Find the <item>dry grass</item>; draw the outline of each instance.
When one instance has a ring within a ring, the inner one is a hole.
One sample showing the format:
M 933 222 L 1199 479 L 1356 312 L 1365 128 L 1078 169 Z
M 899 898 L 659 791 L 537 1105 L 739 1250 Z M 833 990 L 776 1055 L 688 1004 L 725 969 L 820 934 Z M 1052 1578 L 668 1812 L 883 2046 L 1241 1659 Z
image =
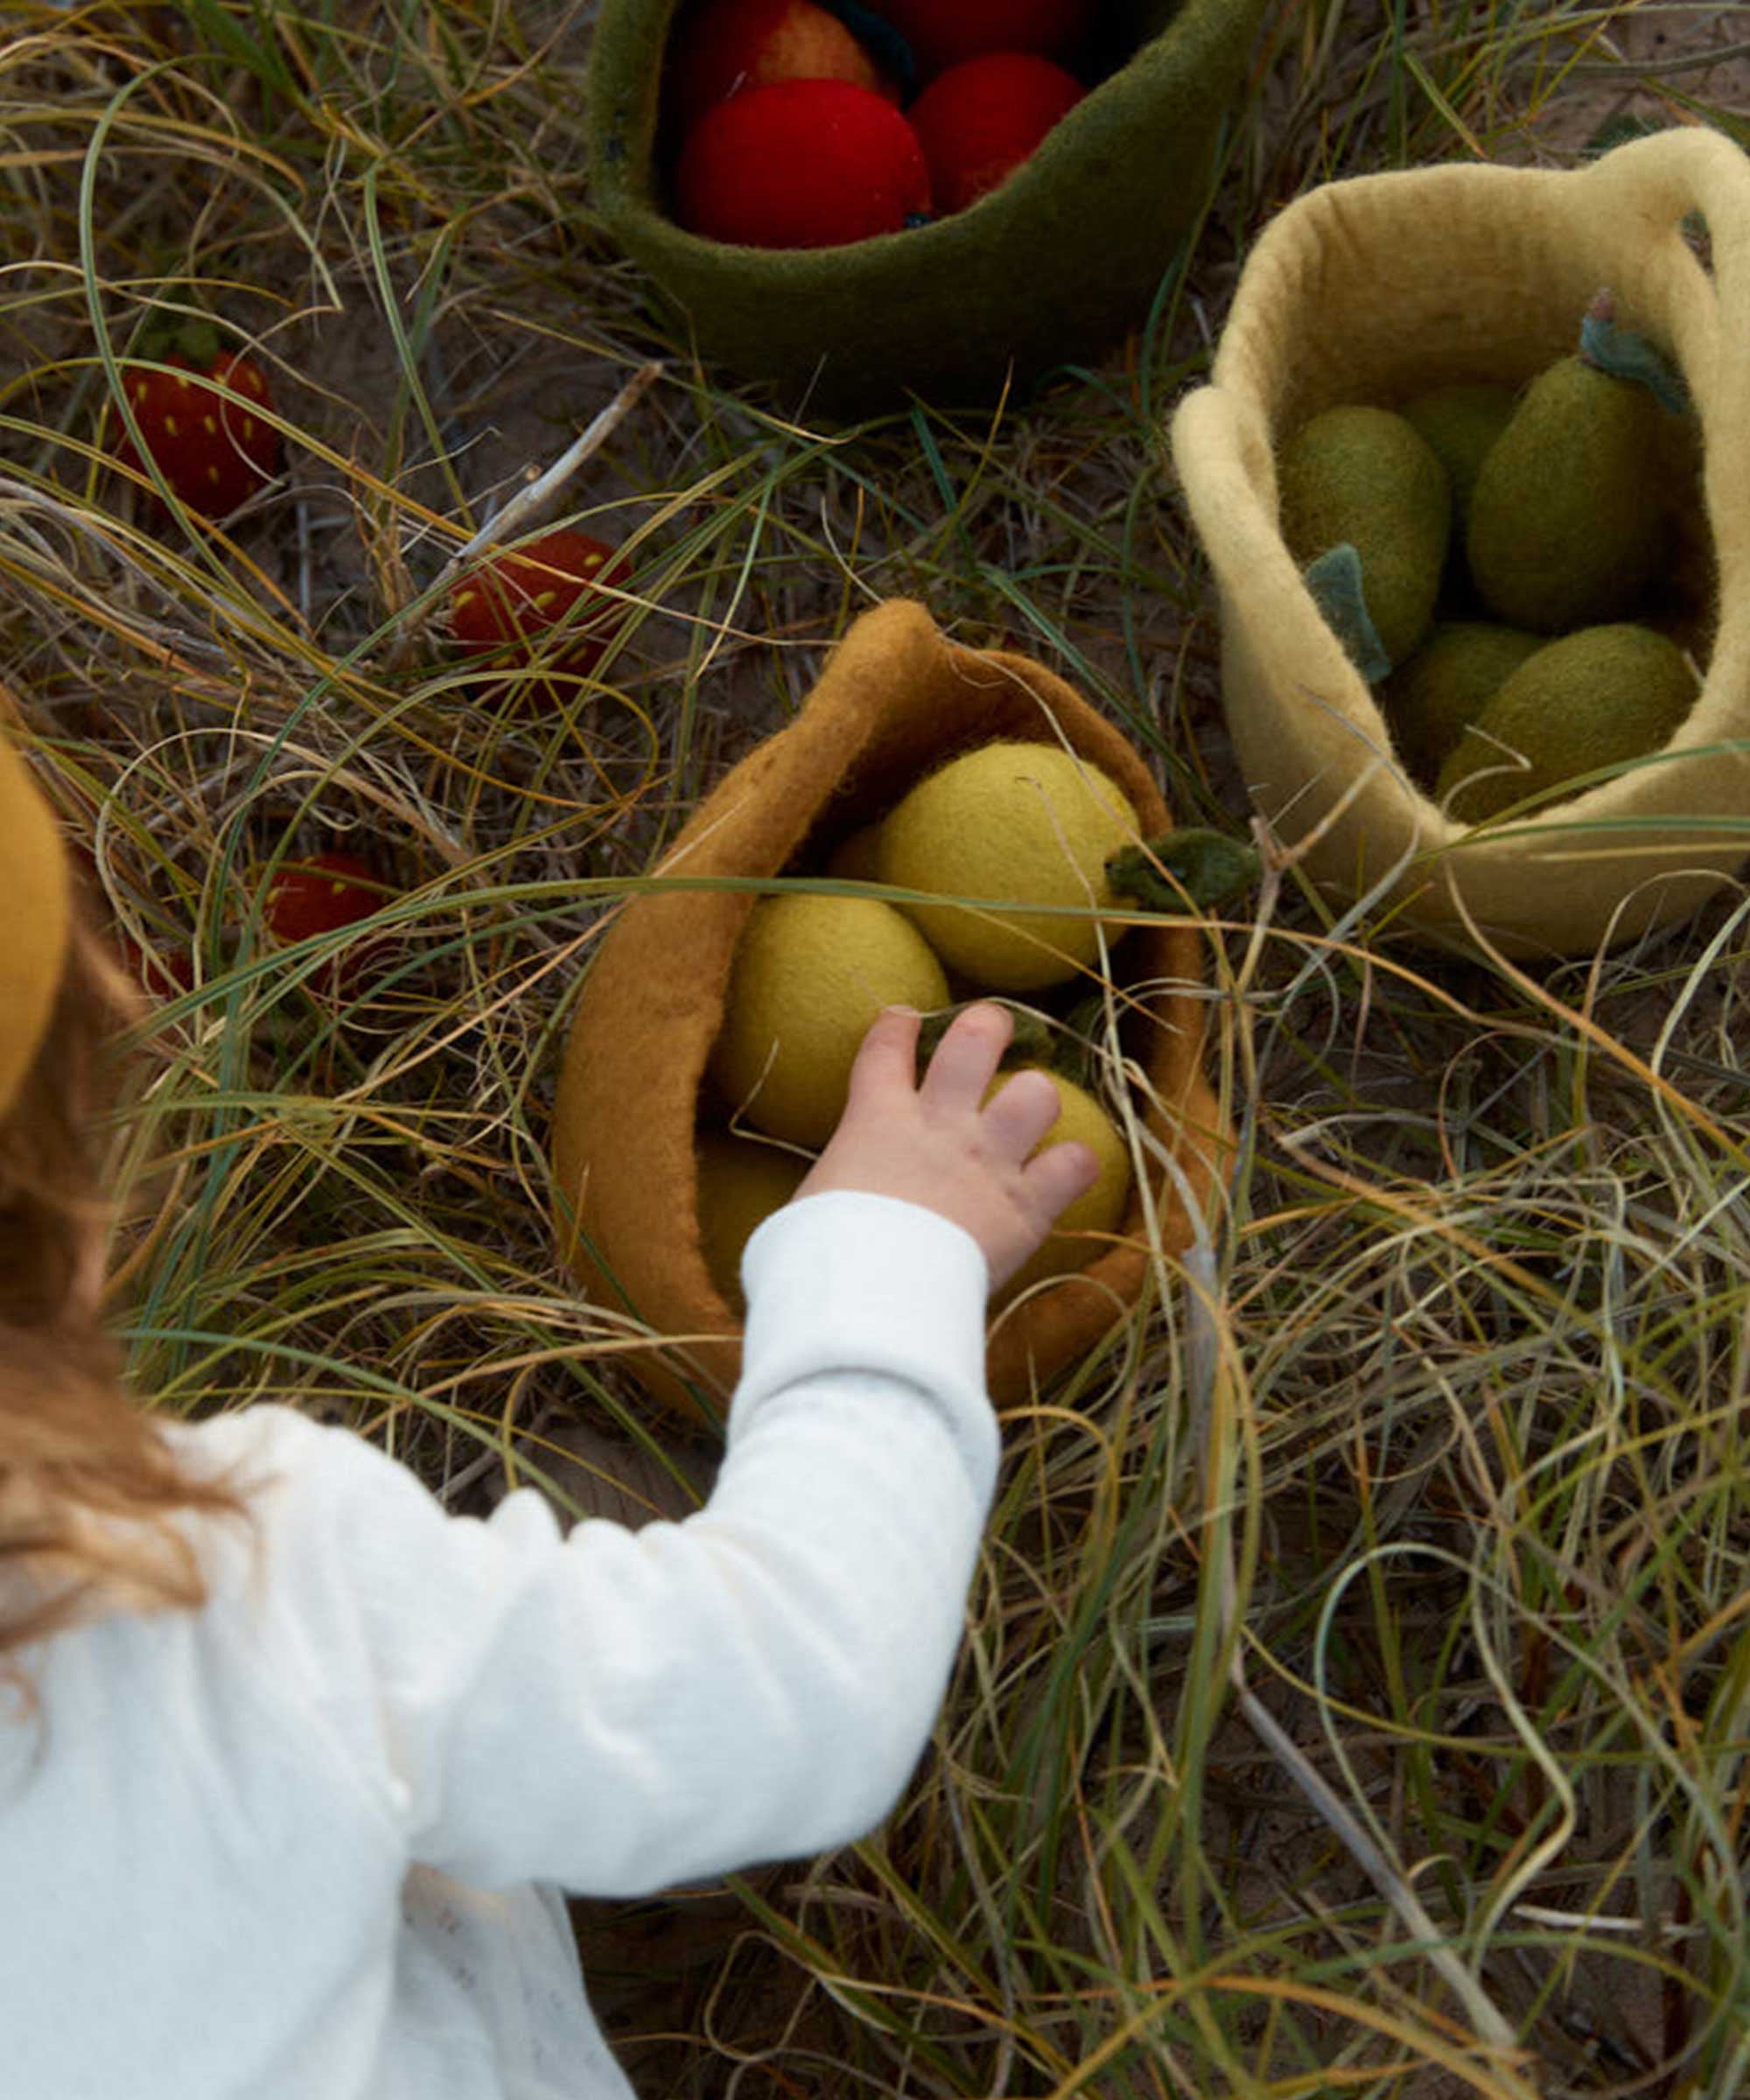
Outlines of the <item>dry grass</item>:
M 592 222 L 578 125 L 588 8 L 103 3 L 12 7 L 1 46 L 0 663 L 120 926 L 198 975 L 144 1031 L 142 1107 L 116 1137 L 117 1169 L 137 1191 L 119 1281 L 140 1389 L 178 1413 L 284 1397 L 356 1421 L 463 1508 L 535 1477 L 575 1511 L 620 1476 L 634 1506 L 685 1505 L 684 1467 L 554 1259 L 543 1136 L 557 1040 L 601 922 L 721 768 L 792 714 L 846 620 L 880 596 L 919 595 L 959 640 L 1018 645 L 1060 669 L 1148 750 L 1180 816 L 1242 834 L 1200 562 L 1163 468 L 1162 416 L 1203 364 L 1250 239 L 1289 197 L 1329 176 L 1469 153 L 1561 162 L 1611 120 L 1743 122 L 1726 10 L 1419 0 L 1278 4 L 1197 244 L 1144 337 L 981 424 L 917 411 L 834 431 L 787 424 L 689 350 Z M 868 1844 L 703 1899 L 584 1915 L 597 1995 L 650 2095 L 1740 2095 L 1750 2082 L 1743 1863 L 1750 1658 L 1745 1596 L 1750 1110 L 1736 1013 L 1750 942 L 1736 904 L 1657 944 L 1534 975 L 1428 961 L 1367 916 L 1339 935 L 1289 871 L 1210 931 L 1213 1064 L 1242 1141 L 1209 1236 L 1110 1349 L 1009 1423 L 1010 1455 L 951 1698 L 907 1802 Z M 546 511 L 633 548 L 634 618 L 584 704 L 519 711 L 448 655 L 431 614 L 447 561 L 654 358 L 663 368 Z M 144 322 L 180 306 L 214 312 L 272 372 L 290 474 L 225 530 L 161 522 L 94 454 L 94 413 Z M 260 906 L 279 860 L 338 844 L 370 854 L 394 890 L 390 965 L 344 1014 L 322 995 L 324 952 L 272 948 Z

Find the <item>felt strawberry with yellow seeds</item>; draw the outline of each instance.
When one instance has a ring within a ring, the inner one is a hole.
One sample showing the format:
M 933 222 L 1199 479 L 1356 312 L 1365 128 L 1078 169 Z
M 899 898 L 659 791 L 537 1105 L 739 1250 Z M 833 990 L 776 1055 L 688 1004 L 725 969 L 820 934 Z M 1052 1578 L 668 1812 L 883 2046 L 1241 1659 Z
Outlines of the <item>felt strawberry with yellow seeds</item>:
M 267 416 L 274 404 L 262 366 L 245 353 L 220 350 L 215 330 L 197 323 L 152 353 L 153 365 L 123 363 L 119 371 L 141 444 L 176 496 L 189 509 L 214 519 L 226 517 L 275 480 L 280 469 L 280 435 Z M 118 465 L 144 475 L 148 471 L 125 421 L 111 404 L 106 410 L 106 444 Z
M 627 616 L 628 606 L 613 593 L 629 572 L 624 555 L 606 541 L 571 528 L 558 528 L 509 551 L 490 555 L 464 575 L 451 595 L 448 610 L 451 634 L 465 652 L 502 663 L 508 673 L 500 690 L 514 690 L 524 698 L 556 705 L 575 697 Z M 539 656 L 542 666 L 538 676 L 520 676 Z
M 372 915 L 396 894 L 361 858 L 343 850 L 329 850 L 284 863 L 273 876 L 265 901 L 264 919 L 276 941 L 288 946 L 324 935 L 339 934 Z M 332 996 L 348 996 L 394 959 L 398 945 L 390 936 L 367 936 L 343 947 L 311 976 L 312 988 Z

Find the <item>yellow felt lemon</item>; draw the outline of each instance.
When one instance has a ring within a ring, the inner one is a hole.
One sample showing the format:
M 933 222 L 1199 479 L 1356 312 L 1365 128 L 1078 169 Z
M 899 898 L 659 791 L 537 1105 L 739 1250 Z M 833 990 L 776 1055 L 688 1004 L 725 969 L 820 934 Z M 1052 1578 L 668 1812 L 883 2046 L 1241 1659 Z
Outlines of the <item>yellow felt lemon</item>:
M 1114 1233 L 1125 1212 L 1132 1180 L 1130 1151 L 1112 1118 L 1091 1094 L 1046 1067 L 1026 1066 L 1018 1068 L 1045 1070 L 1060 1098 L 1059 1116 L 1030 1158 L 1056 1144 L 1074 1140 L 1090 1146 L 1101 1164 L 1096 1182 L 1061 1213 L 1053 1233 L 999 1292 L 1004 1301 L 1050 1278 L 1074 1273 L 1088 1266 L 1107 1250 L 1102 1241 L 1080 1236 Z M 986 1101 L 1015 1074 L 1004 1072 L 986 1094 Z
M 777 1146 L 717 1130 L 700 1132 L 696 1147 L 698 1224 L 706 1265 L 723 1298 L 738 1312 L 744 1305 L 738 1273 L 743 1250 L 759 1224 L 789 1200 L 812 1164 L 806 1157 Z
M 955 759 L 914 787 L 885 819 L 878 839 L 878 870 L 882 883 L 936 895 L 1012 905 L 1012 911 L 980 911 L 953 904 L 915 904 L 904 907 L 942 959 L 976 985 L 998 991 L 1037 989 L 1068 978 L 1098 957 L 1097 920 L 1056 915 L 1048 906 L 1110 909 L 1116 901 L 1104 869 L 1109 857 L 1137 837 L 1137 817 L 1123 791 L 1099 767 L 1054 744 L 1007 741 L 987 744 Z
M 710 1071 L 727 1103 L 757 1130 L 794 1144 L 818 1147 L 830 1137 L 844 1108 L 851 1066 L 869 1026 L 886 1005 L 904 1003 L 924 1012 L 949 1003 L 945 973 L 924 938 L 902 914 L 880 900 L 838 895 L 799 893 L 762 900 L 754 908 L 738 944 L 723 1025 L 711 1054 Z

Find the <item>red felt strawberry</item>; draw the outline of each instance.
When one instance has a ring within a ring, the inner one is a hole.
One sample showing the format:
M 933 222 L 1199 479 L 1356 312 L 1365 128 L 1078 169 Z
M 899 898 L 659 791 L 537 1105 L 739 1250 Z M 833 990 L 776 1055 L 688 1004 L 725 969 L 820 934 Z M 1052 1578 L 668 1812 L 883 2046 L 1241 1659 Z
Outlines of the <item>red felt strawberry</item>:
M 920 80 L 927 81 L 934 74 L 970 58 L 997 52 L 1025 52 L 1059 58 L 1072 51 L 1089 25 L 1094 0 L 865 0 L 874 11 L 892 24 L 911 47 Z
M 144 990 L 154 1001 L 171 1001 L 195 989 L 193 956 L 186 948 L 172 947 L 147 949 L 130 934 L 120 932 L 114 938 L 116 961 L 130 984 Z
M 668 91 L 674 115 L 684 134 L 713 103 L 751 88 L 788 79 L 834 78 L 895 97 L 869 52 L 836 17 L 811 0 L 704 0 L 680 24 L 670 44 Z
M 928 171 L 917 136 L 900 112 L 880 94 L 847 81 L 794 79 L 746 90 L 707 110 L 684 144 L 676 174 L 676 214 L 683 227 L 712 240 L 770 248 L 823 248 L 898 231 L 931 210 Z
M 121 367 L 123 385 L 147 451 L 176 495 L 190 509 L 215 519 L 226 516 L 269 484 L 280 471 L 279 432 L 259 412 L 272 409 L 270 391 L 262 367 L 242 353 L 223 353 L 201 363 L 178 351 L 169 351 L 159 361 L 175 369 L 163 372 L 132 364 Z M 144 472 L 146 469 L 121 416 L 112 407 L 107 413 L 110 449 L 119 465 Z
M 386 900 L 388 892 L 368 864 L 353 854 L 334 850 L 283 864 L 275 874 L 267 901 L 266 920 L 270 929 L 281 942 L 290 943 L 340 930 L 371 915 Z
M 943 213 L 959 212 L 995 189 L 1024 162 L 1086 91 L 1075 78 L 1046 59 L 1026 53 L 999 53 L 969 60 L 938 75 L 913 104 L 908 116 L 924 149 L 937 208 Z
M 449 601 L 450 630 L 458 644 L 469 654 L 500 655 L 512 673 L 541 654 L 543 668 L 540 678 L 507 678 L 502 684 L 523 697 L 556 706 L 578 696 L 579 682 L 592 676 L 608 645 L 628 616 L 629 607 L 612 593 L 629 573 L 626 558 L 609 542 L 574 529 L 560 528 L 509 551 L 490 555 L 457 584 Z
M 284 863 L 274 876 L 265 904 L 265 924 L 278 942 L 288 945 L 321 935 L 337 934 L 370 916 L 390 900 L 392 892 L 366 861 L 346 851 L 332 850 Z M 382 938 L 368 939 L 344 947 L 310 980 L 318 990 L 340 994 L 354 990 L 368 969 L 381 966 L 394 951 L 394 942 Z

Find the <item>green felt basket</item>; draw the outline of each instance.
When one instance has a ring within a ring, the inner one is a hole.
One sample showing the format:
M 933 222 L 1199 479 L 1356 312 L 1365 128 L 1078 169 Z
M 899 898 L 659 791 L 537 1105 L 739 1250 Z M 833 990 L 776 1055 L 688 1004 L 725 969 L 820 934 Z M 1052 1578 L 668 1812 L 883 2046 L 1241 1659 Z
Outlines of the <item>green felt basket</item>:
M 702 354 L 742 376 L 771 382 L 787 400 L 845 414 L 874 413 L 914 394 L 953 406 L 993 398 L 1011 372 L 1022 386 L 1059 364 L 1096 358 L 1145 317 L 1173 250 L 1203 205 L 1219 128 L 1242 79 L 1264 0 L 1110 0 L 1106 35 L 1122 61 L 1058 124 L 1027 164 L 998 191 L 966 210 L 919 228 L 823 249 L 770 250 L 714 242 L 689 234 L 668 217 L 656 142 L 665 47 L 682 0 L 603 0 L 592 61 L 587 112 L 594 205 L 612 234 L 685 313 Z

